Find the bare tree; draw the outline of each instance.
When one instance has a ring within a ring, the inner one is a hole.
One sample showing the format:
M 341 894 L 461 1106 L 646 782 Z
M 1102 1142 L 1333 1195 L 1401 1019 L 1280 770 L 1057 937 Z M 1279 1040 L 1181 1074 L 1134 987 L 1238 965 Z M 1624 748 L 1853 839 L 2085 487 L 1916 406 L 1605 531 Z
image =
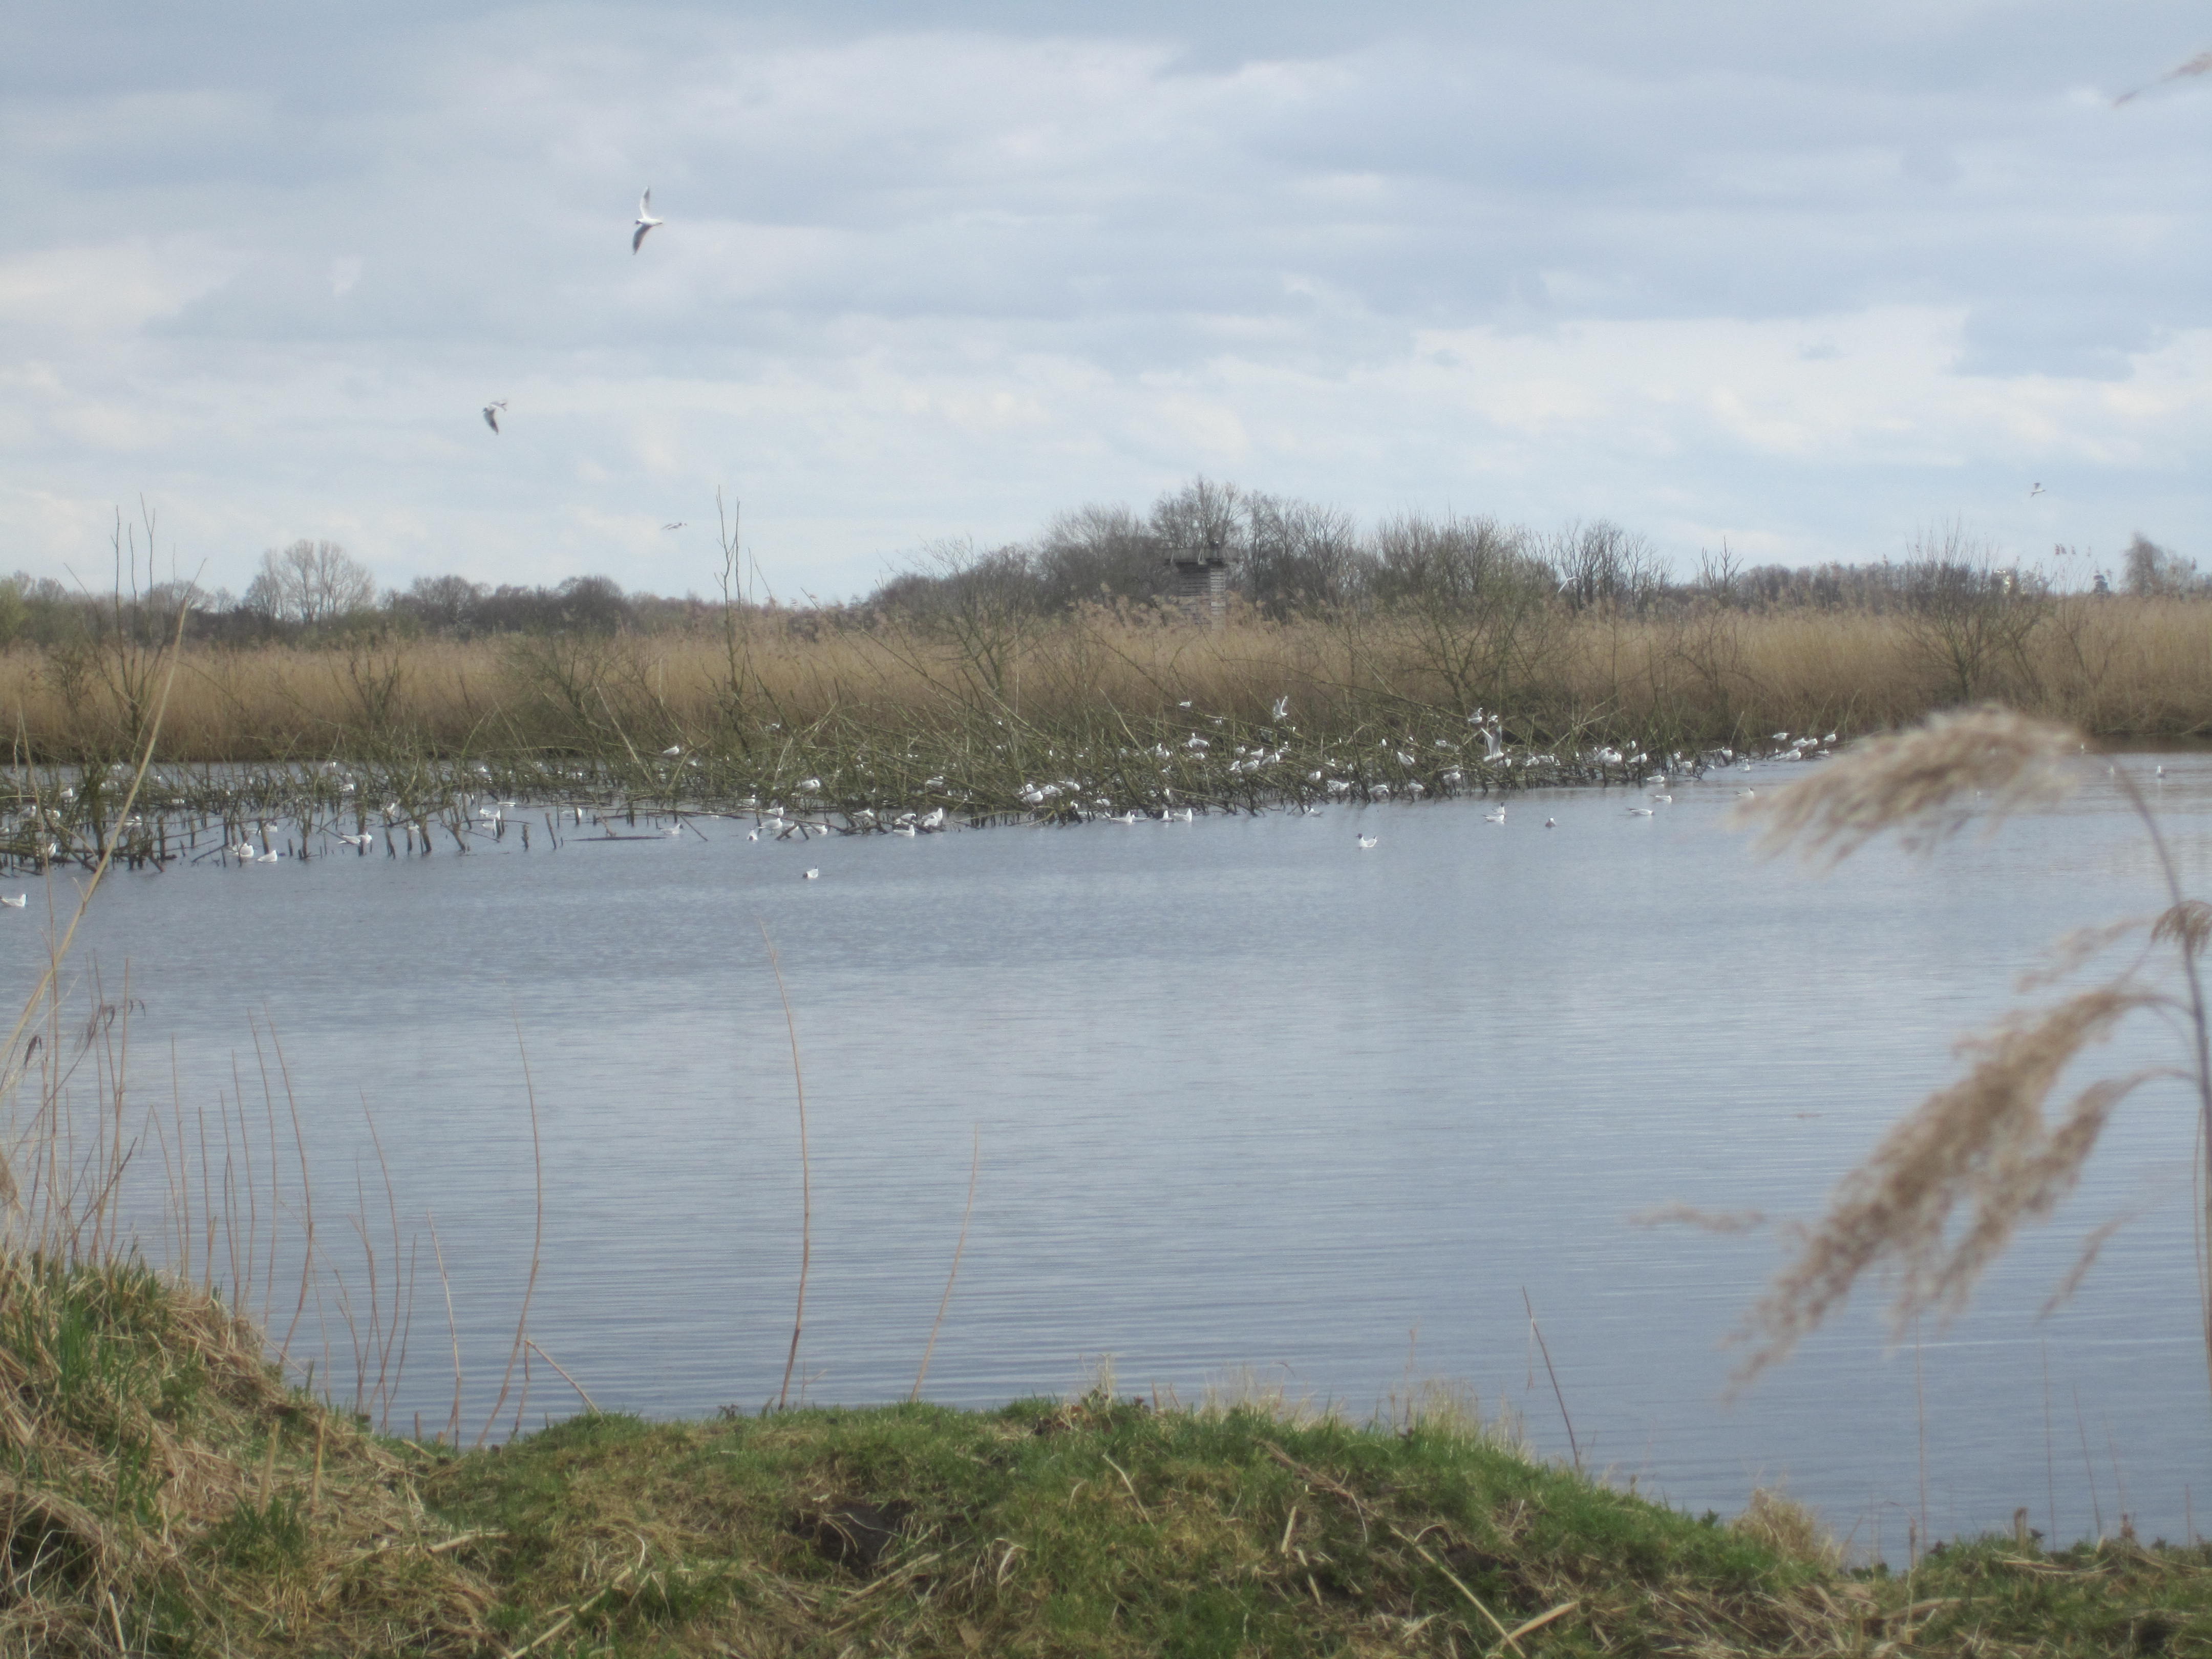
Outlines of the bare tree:
M 1605 520 L 1585 525 L 1571 525 L 1551 539 L 1548 560 L 1555 573 L 1560 595 L 1573 610 L 1608 605 L 1640 615 L 1660 592 L 1665 574 L 1658 553 L 1647 539 Z
M 1375 563 L 1370 580 L 1377 605 L 1400 619 L 1413 659 L 1441 684 L 1450 701 L 1464 714 L 1480 704 L 1505 702 L 1541 632 L 1553 579 L 1545 562 L 1528 552 L 1523 534 L 1486 519 L 1432 520 L 1415 514 L 1385 520 L 1373 537 Z
M 264 553 L 261 569 L 246 591 L 243 605 L 275 619 L 312 626 L 337 619 L 368 606 L 376 594 L 374 575 L 335 542 L 301 540 L 280 552 L 272 549 Z
M 2194 562 L 2159 546 L 2138 532 L 2124 555 L 2124 583 L 2129 593 L 2147 597 L 2175 597 L 2199 588 L 2202 584 Z
M 1946 681 L 1947 694 L 1960 704 L 1970 703 L 2002 689 L 2007 678 L 2018 681 L 2033 677 L 2025 646 L 2052 610 L 2047 584 L 2033 573 L 1996 565 L 1994 549 L 1953 524 L 1917 538 L 1901 573 L 1905 601 L 1900 615 L 1905 631 L 1917 653 Z
M 1234 484 L 1217 483 L 1200 477 L 1179 490 L 1161 495 L 1151 512 L 1151 527 L 1162 547 L 1173 556 L 1188 559 L 1222 559 L 1234 568 L 1241 567 L 1246 549 L 1243 492 Z
M 1339 509 L 1256 493 L 1247 498 L 1248 538 L 1244 585 L 1247 594 L 1269 616 L 1284 617 L 1300 611 L 1331 611 L 1352 603 L 1361 587 L 1364 573 L 1357 533 L 1351 517 Z
M 1033 561 L 1042 607 L 1057 610 L 1089 600 L 1148 600 L 1163 590 L 1164 548 L 1150 527 L 1125 507 L 1093 505 L 1055 516 L 1039 541 Z

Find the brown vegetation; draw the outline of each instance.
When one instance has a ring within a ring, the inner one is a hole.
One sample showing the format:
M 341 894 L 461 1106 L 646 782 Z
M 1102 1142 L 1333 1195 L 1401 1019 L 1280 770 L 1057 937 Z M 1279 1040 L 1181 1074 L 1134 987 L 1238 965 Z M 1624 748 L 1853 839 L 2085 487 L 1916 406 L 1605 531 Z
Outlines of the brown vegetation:
M 2162 909 L 2061 940 L 2044 970 L 2022 978 L 2024 994 L 2065 988 L 2055 1000 L 2021 1008 L 1957 1045 L 1966 1073 L 1908 1113 L 1839 1184 L 1832 1201 L 1750 1317 L 1748 1375 L 1784 1357 L 1874 1269 L 1893 1275 L 1892 1328 L 1900 1337 L 1922 1314 L 1953 1317 L 2020 1226 L 2047 1218 L 2072 1189 L 2112 1115 L 2147 1083 L 2179 1082 L 2183 1111 L 2197 1167 L 2197 1201 L 2212 1203 L 2212 1024 L 2201 971 L 2212 937 L 2212 906 L 2185 894 L 2154 812 L 2124 773 L 2115 774 L 2140 817 L 2164 880 Z M 2082 746 L 2080 731 L 1990 707 L 1940 717 L 1920 729 L 1861 744 L 1799 782 L 1742 805 L 1742 816 L 1765 827 L 1770 850 L 1793 844 L 1811 856 L 1839 859 L 1884 832 L 1923 848 L 1957 829 L 1972 811 L 1993 817 L 2053 800 L 2070 782 L 2065 762 Z M 2145 1012 L 2160 1019 L 2181 1041 L 2177 1062 L 2084 1081 L 2073 1072 L 2087 1051 Z M 2198 1321 L 2212 1379 L 2212 1233 L 2200 1212 Z M 2092 1231 L 2053 1304 L 2073 1292 L 2118 1221 Z M 2127 946 L 2118 969 L 2100 982 L 2075 984 L 2082 969 Z
M 1906 725 L 1943 706 L 1985 697 L 2103 736 L 2187 736 L 2212 732 L 2212 606 L 2193 600 L 2096 596 L 2039 601 L 2032 627 L 1984 627 L 1969 613 L 1700 608 L 1640 617 L 1547 605 L 1507 616 L 1431 615 L 1417 609 L 1269 620 L 1246 611 L 1210 627 L 1153 607 L 1083 607 L 1057 617 L 910 617 L 747 610 L 699 630 L 641 635 L 532 634 L 471 641 L 367 635 L 323 646 L 194 647 L 184 657 L 162 748 L 172 759 L 262 760 L 406 751 L 445 756 L 499 752 L 725 747 L 830 719 L 894 733 L 994 713 L 1037 726 L 1171 712 L 1180 702 L 1257 724 L 1279 696 L 1314 734 L 1367 725 L 1396 709 L 1504 710 L 1510 739 L 1539 745 L 1623 737 L 1656 746 L 1746 744 L 1774 730 L 1859 732 Z M 20 741 L 42 759 L 126 755 L 143 725 L 150 647 L 112 639 L 0 653 L 0 711 Z

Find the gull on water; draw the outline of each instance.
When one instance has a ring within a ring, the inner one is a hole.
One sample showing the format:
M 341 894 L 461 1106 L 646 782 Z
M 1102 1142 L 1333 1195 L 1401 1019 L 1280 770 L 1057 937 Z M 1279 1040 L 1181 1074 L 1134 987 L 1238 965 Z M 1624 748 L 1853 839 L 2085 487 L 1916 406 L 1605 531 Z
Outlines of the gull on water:
M 483 418 L 496 435 L 500 431 L 498 414 L 507 408 L 507 400 L 501 399 L 488 403 L 482 410 Z
M 819 879 L 822 872 L 817 868 L 809 868 L 804 873 L 803 880 L 812 881 Z
M 649 186 L 641 195 L 633 240 L 633 253 L 636 252 L 650 229 L 665 222 L 664 219 L 653 216 L 650 210 L 651 191 Z
M 1627 816 L 1650 817 L 1654 816 L 1653 809 L 1646 807 L 1629 807 L 1627 811 Z
M 20 909 L 27 908 L 27 892 L 19 894 L 12 897 L 0 896 L 0 905 Z
M 1357 845 L 1362 850 L 1370 850 L 1377 845 L 1379 839 L 1376 836 L 1361 835 L 1357 836 Z
M 1485 815 L 1485 822 L 1503 825 L 1506 820 L 1506 810 L 1502 805 Z
M 1543 827 L 1547 829 L 1553 829 L 1557 827 L 1555 819 L 1547 817 Z

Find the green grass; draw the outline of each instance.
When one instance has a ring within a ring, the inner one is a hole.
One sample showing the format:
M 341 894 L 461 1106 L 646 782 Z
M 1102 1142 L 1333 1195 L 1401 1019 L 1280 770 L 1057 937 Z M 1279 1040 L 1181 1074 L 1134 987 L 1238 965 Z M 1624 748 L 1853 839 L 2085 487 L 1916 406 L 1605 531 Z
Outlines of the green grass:
M 1909 1572 L 1836 1570 L 1786 1505 L 1767 1504 L 1765 1526 L 1683 1515 L 1526 1455 L 1445 1399 L 1364 1426 L 1267 1407 L 1160 1410 L 1106 1393 L 971 1413 L 921 1404 L 659 1424 L 617 1414 L 580 1417 L 495 1449 L 463 1453 L 383 1438 L 279 1381 L 259 1358 L 259 1337 L 210 1299 L 126 1266 L 62 1270 L 0 1258 L 0 1652 L 255 1656 L 345 1654 L 1128 1656 L 1781 1654 L 2078 1655 L 2212 1653 L 2212 1551 L 2121 1541 L 2049 1553 L 2004 1539 L 1940 1547 Z

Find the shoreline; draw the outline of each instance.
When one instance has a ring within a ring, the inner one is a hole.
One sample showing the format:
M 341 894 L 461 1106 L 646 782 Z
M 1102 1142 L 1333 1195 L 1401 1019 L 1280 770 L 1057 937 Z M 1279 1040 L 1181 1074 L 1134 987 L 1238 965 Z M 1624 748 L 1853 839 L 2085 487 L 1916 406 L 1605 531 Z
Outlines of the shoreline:
M 506 1440 L 488 1423 L 478 1450 L 390 1438 L 280 1378 L 255 1328 L 206 1296 L 130 1263 L 51 1268 L 18 1253 L 0 1260 L 14 1596 L 0 1611 L 0 1636 L 73 1652 L 749 1653 L 1534 1653 L 1862 1651 L 1895 1640 L 1926 1654 L 2137 1652 L 2212 1636 L 2212 1548 L 2120 1540 L 2046 1552 L 2033 1534 L 1937 1544 L 1900 1568 L 1846 1569 L 1813 1517 L 1777 1492 L 1758 1492 L 1742 1516 L 1686 1516 L 1529 1455 L 1446 1390 L 1402 1396 L 1370 1424 L 1297 1419 L 1260 1403 L 1161 1410 L 1100 1385 L 1077 1400 L 1030 1399 L 985 1412 L 915 1404 L 659 1423 L 592 1412 Z

